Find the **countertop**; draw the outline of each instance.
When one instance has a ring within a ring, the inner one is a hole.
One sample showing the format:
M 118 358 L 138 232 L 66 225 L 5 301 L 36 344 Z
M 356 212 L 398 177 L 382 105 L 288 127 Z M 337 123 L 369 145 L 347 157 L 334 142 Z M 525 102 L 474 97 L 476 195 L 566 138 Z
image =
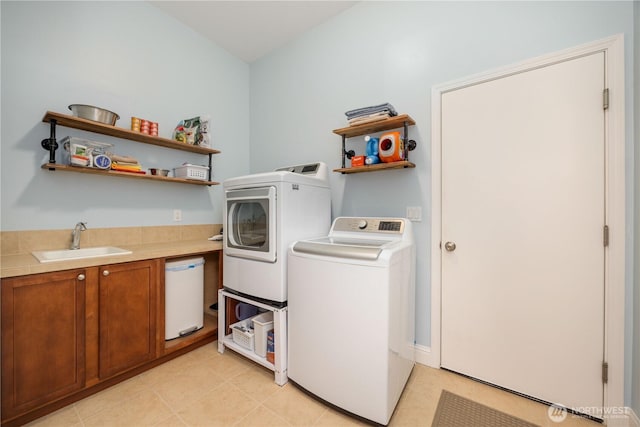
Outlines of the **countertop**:
M 193 240 L 191 241 L 184 241 L 131 245 L 117 245 L 118 247 L 132 251 L 132 254 L 109 256 L 77 260 L 72 260 L 41 263 L 30 253 L 0 256 L 0 278 L 4 278 L 81 268 L 142 260 L 160 258 L 178 257 L 212 252 L 222 250 L 222 241 Z

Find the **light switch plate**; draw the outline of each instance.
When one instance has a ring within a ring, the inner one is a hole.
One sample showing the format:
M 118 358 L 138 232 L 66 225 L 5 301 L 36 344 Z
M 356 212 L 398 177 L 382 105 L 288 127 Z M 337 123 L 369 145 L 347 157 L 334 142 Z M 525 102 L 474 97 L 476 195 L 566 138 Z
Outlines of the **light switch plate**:
M 422 211 L 421 207 L 407 207 L 406 210 L 406 218 L 414 222 L 420 222 L 422 219 Z

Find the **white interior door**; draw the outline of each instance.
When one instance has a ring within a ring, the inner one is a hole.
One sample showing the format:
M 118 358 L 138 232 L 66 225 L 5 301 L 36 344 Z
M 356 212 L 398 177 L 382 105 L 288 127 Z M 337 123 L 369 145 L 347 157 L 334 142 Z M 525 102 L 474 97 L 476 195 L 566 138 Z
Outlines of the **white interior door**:
M 604 85 L 604 53 L 600 52 L 451 91 L 442 95 L 442 214 L 441 366 L 536 398 L 573 407 L 601 407 L 603 403 L 602 367 L 604 346 L 604 259 L 603 228 L 605 224 L 605 136 L 602 96 Z M 455 250 L 445 250 L 445 242 L 455 242 Z

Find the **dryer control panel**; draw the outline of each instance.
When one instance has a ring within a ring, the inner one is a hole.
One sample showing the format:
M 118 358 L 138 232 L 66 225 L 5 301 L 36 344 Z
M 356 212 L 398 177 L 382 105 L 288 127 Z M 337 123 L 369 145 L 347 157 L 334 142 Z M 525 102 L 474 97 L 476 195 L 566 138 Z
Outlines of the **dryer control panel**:
M 293 173 L 304 174 L 315 174 L 319 171 L 320 167 L 320 163 L 315 163 L 311 164 L 291 166 L 275 169 L 275 171 L 285 171 Z

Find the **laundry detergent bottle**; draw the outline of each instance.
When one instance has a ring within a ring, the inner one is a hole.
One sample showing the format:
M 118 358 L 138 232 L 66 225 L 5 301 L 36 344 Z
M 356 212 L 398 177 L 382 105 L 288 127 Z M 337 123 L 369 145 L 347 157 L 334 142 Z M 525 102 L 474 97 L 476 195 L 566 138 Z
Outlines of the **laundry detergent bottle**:
M 398 131 L 383 134 L 380 138 L 379 149 L 379 157 L 382 162 L 391 162 L 402 161 L 404 158 L 404 143 Z
M 378 155 L 379 147 L 379 138 L 373 138 L 368 135 L 364 137 L 366 144 L 366 151 L 365 164 L 369 165 L 373 164 L 380 163 L 380 159 Z

